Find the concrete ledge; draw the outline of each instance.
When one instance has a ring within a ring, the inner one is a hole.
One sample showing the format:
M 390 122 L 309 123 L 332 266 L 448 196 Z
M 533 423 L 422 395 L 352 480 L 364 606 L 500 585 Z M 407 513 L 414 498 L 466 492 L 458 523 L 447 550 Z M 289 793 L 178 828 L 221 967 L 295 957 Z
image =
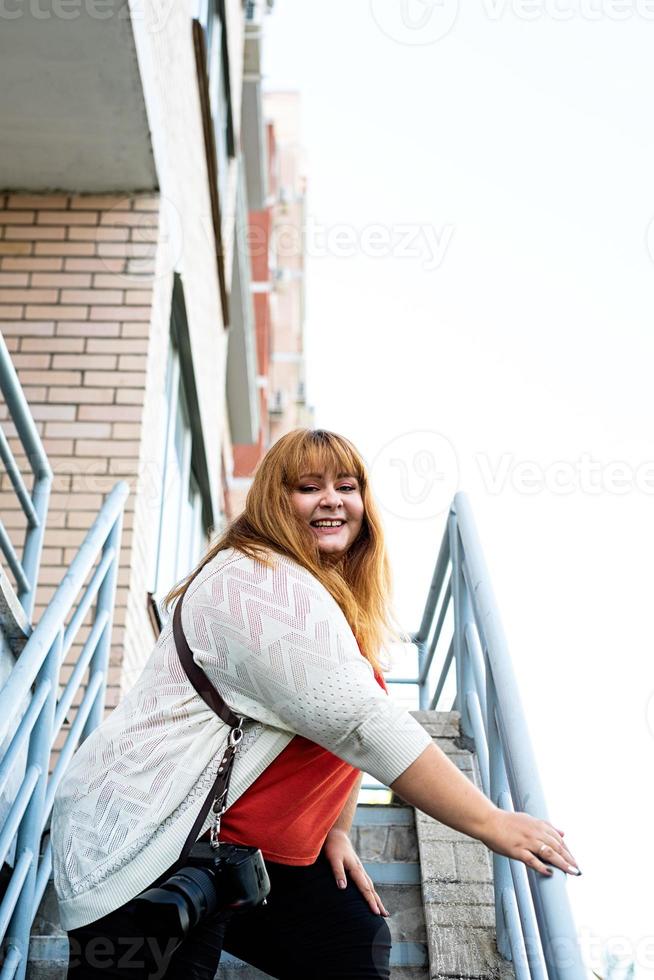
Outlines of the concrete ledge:
M 421 882 L 431 980 L 456 980 L 460 978 L 486 980 L 512 980 L 514 973 L 511 963 L 502 959 L 497 949 L 495 926 L 495 910 L 491 854 L 482 843 L 443 824 L 416 810 L 415 815 L 421 873 Z M 460 733 L 458 712 L 411 712 L 430 734 L 437 745 L 477 787 L 481 788 L 480 774 L 473 744 Z

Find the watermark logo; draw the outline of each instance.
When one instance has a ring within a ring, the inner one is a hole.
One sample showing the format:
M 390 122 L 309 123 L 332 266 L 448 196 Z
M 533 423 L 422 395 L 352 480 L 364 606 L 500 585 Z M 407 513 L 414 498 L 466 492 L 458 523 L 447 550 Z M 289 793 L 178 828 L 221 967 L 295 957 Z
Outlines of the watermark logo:
M 429 224 L 413 222 L 387 224 L 373 223 L 360 227 L 345 223 L 326 224 L 309 215 L 303 226 L 293 222 L 276 222 L 274 228 L 274 252 L 280 262 L 303 258 L 350 258 L 358 255 L 374 259 L 388 258 L 418 261 L 426 272 L 440 268 L 450 247 L 455 227 L 448 222 L 439 227 Z M 263 228 L 253 227 L 244 230 L 252 259 L 268 253 L 268 244 Z
M 456 21 L 458 13 L 458 0 L 370 0 L 370 8 L 373 19 L 383 34 L 395 42 L 410 46 L 423 46 L 432 44 L 444 38 L 452 29 Z
M 385 444 L 373 459 L 371 465 L 371 475 L 377 498 L 382 507 L 396 516 L 410 520 L 428 520 L 444 512 L 449 506 L 458 486 L 459 470 L 457 454 L 451 442 L 442 434 L 434 431 L 425 430 L 402 433 Z

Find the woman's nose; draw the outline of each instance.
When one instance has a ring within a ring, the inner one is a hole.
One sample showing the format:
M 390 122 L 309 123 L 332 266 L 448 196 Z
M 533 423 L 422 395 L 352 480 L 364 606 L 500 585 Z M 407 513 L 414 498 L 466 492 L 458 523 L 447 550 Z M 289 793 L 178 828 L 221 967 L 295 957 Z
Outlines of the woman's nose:
M 333 506 L 337 505 L 340 501 L 339 496 L 334 488 L 326 488 L 323 494 L 322 499 L 322 503 L 327 506 Z

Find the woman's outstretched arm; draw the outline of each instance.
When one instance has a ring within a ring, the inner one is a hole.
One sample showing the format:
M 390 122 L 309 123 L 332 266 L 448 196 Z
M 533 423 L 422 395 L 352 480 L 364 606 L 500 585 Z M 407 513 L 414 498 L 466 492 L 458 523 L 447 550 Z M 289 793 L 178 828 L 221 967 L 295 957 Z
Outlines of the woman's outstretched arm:
M 480 840 L 495 852 L 522 861 L 530 867 L 544 874 L 552 874 L 545 861 L 570 874 L 580 874 L 573 857 L 562 840 L 562 833 L 549 823 L 522 812 L 507 812 L 495 806 L 456 766 L 440 748 L 433 744 L 428 746 L 391 785 L 391 789 L 404 800 L 434 818 L 454 829 Z

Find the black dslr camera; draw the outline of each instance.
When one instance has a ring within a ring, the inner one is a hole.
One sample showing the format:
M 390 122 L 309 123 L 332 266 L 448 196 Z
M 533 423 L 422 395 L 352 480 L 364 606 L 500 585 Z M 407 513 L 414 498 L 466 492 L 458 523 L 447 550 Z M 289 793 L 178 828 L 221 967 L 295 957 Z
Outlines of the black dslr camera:
M 252 908 L 264 903 L 270 889 L 270 882 L 261 851 L 257 848 L 218 842 L 216 847 L 201 839 L 193 845 L 184 866 L 160 883 L 137 896 L 133 901 L 136 913 L 148 927 L 155 926 L 155 933 L 178 938 L 180 944 L 191 929 L 201 921 L 229 909 L 234 910 Z

